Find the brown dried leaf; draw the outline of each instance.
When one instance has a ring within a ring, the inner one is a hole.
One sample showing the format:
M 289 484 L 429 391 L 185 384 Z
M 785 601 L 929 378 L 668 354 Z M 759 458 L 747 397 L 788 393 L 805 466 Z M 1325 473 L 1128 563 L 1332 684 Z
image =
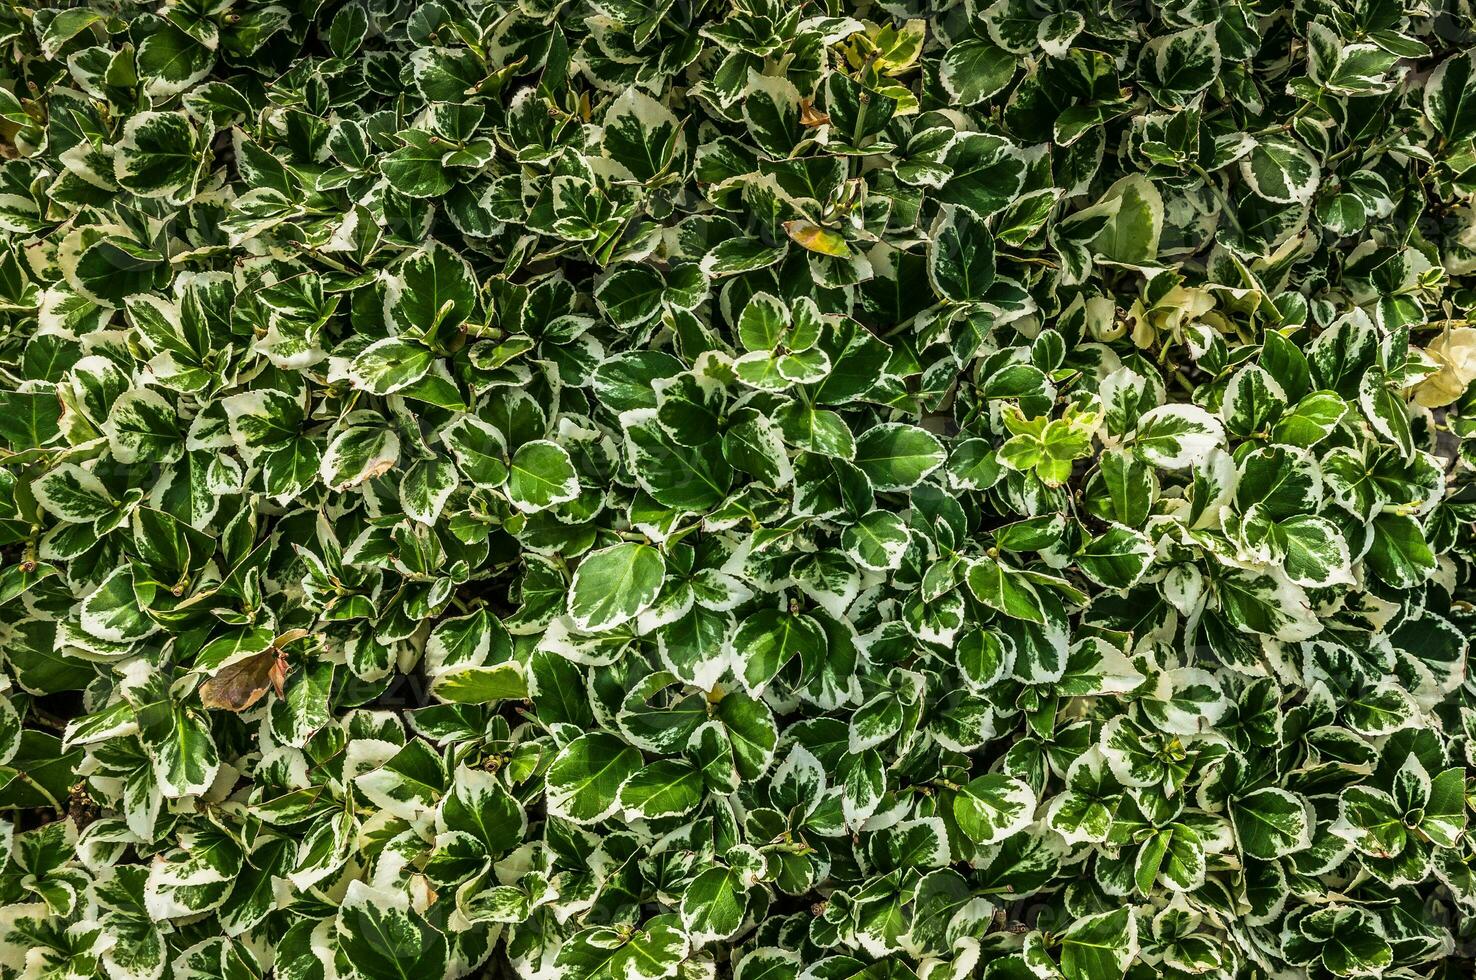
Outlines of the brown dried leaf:
M 198 692 L 203 706 L 209 709 L 226 710 L 239 713 L 248 710 L 264 695 L 269 686 L 274 687 L 281 696 L 286 674 L 285 656 L 273 648 L 230 664 L 202 683 Z

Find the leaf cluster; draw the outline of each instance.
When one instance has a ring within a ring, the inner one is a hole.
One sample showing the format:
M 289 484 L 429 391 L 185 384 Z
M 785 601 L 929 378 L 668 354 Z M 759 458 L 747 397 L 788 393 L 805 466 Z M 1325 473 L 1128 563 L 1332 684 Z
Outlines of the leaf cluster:
M 0 978 L 423 980 L 509 973 L 530 980 L 865 980 L 1440 977 L 1468 972 L 1476 929 L 1476 845 L 1468 834 L 1476 695 L 1466 667 L 1476 599 L 1476 22 L 1465 2 L 1187 0 L 100 0 L 0 12 L 0 828 Z

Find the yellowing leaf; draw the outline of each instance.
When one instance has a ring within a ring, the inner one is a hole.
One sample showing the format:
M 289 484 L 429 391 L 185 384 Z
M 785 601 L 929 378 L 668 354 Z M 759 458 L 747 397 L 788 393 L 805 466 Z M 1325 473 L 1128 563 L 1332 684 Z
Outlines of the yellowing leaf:
M 848 257 L 852 254 L 849 245 L 840 234 L 807 221 L 796 219 L 784 223 L 785 231 L 793 241 L 810 251 L 834 257 Z

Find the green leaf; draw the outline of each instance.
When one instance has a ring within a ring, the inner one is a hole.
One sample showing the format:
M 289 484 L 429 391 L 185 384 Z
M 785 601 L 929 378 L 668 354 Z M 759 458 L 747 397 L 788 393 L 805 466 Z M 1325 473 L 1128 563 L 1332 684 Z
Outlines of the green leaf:
M 342 430 L 329 445 L 323 455 L 319 469 L 319 475 L 324 484 L 335 490 L 344 490 L 363 483 L 390 470 L 399 459 L 399 438 L 394 432 L 381 426 L 363 425 Z
M 605 115 L 601 148 L 607 158 L 638 181 L 648 181 L 664 171 L 684 148 L 685 138 L 676 116 L 665 106 L 636 87 L 628 87 L 610 103 Z
M 1112 527 L 1089 542 L 1074 555 L 1077 565 L 1088 578 L 1105 588 L 1126 589 L 1136 584 L 1147 569 L 1153 556 L 1153 549 L 1147 537 L 1124 527 Z
M 434 359 L 433 353 L 421 344 L 399 338 L 386 338 L 371 345 L 354 358 L 348 374 L 354 385 L 376 395 L 385 395 L 407 388 L 425 376 Z
M 482 704 L 511 699 L 516 700 L 528 697 L 528 687 L 520 665 L 512 662 L 488 666 L 471 666 L 457 667 L 436 676 L 430 687 L 430 693 L 440 700 L 451 703 Z
M 951 97 L 964 105 L 975 105 L 997 94 L 1007 86 L 1015 74 L 1017 62 L 1012 54 L 982 39 L 967 39 L 951 46 L 945 51 L 939 67 L 939 80 Z
M 580 486 L 578 477 L 567 451 L 555 443 L 543 439 L 521 445 L 511 459 L 507 484 L 509 499 L 519 510 L 532 513 L 575 499 L 579 493 Z
M 50 514 L 60 520 L 73 523 L 86 523 L 111 515 L 119 505 L 105 485 L 91 472 L 73 463 L 62 463 L 35 480 L 30 488 L 37 502 Z
M 478 306 L 478 283 L 469 263 L 447 245 L 433 239 L 410 255 L 385 280 L 384 297 L 384 315 L 402 333 L 429 341 L 433 337 L 449 338 L 461 324 L 475 316 Z
M 1155 98 L 1162 104 L 1171 108 L 1183 107 L 1216 80 L 1221 70 L 1221 51 L 1214 29 L 1207 27 L 1194 27 L 1154 39 L 1144 48 L 1141 62 L 1145 79 L 1151 83 Z
M 125 643 L 141 639 L 155 632 L 159 626 L 146 614 L 147 601 L 154 594 L 152 585 L 140 586 L 136 581 L 132 566 L 125 564 L 109 573 L 99 586 L 82 600 L 80 627 L 87 633 L 99 639 L 117 643 Z
M 1242 177 L 1256 194 L 1269 201 L 1290 204 L 1301 204 L 1311 200 L 1319 184 L 1321 171 L 1316 159 L 1306 147 L 1292 139 L 1281 137 L 1267 137 L 1260 140 L 1240 164 Z
M 433 198 L 445 194 L 455 185 L 443 162 L 456 147 L 432 133 L 410 128 L 397 134 L 403 145 L 380 159 L 380 170 L 398 192 L 417 198 Z
M 1042 603 L 1033 585 L 1015 570 L 992 558 L 984 557 L 973 562 L 968 568 L 966 576 L 970 592 L 984 605 L 1008 617 L 1043 624 L 1045 619 Z
M 933 227 L 931 245 L 928 255 L 929 278 L 935 292 L 942 298 L 955 302 L 977 301 L 985 298 L 995 275 L 995 260 L 993 240 L 987 227 L 966 210 L 948 209 L 941 212 Z
M 574 935 L 561 946 L 555 965 L 562 975 L 577 980 L 658 980 L 675 975 L 690 950 L 690 940 L 683 930 L 681 920 L 674 914 L 656 915 L 645 921 L 641 927 L 624 934 L 608 928 L 589 929 Z
M 389 907 L 369 897 L 372 893 L 366 887 L 363 901 L 343 907 L 339 912 L 337 923 L 339 946 L 350 964 L 364 976 L 393 980 L 407 980 L 442 975 L 449 956 L 447 938 L 412 909 Z
M 441 440 L 454 457 L 458 469 L 467 480 L 479 487 L 494 488 L 503 485 L 508 475 L 505 439 L 500 431 L 476 416 L 468 414 L 462 416 L 441 432 Z
M 724 867 L 713 867 L 705 870 L 689 883 L 683 894 L 681 905 L 682 924 L 694 942 L 702 943 L 729 938 L 742 924 L 748 905 L 747 895 L 737 871 Z
M 1365 559 L 1366 563 L 1380 579 L 1396 588 L 1408 589 L 1416 587 L 1436 568 L 1436 560 L 1419 523 L 1411 516 L 1386 511 L 1375 518 L 1373 524 L 1373 540 Z
M 65 44 L 82 32 L 104 20 L 106 15 L 99 11 L 85 8 L 44 10 L 46 18 L 37 17 L 38 33 L 41 49 L 47 58 L 55 58 Z
M 1151 464 L 1162 469 L 1176 470 L 1195 465 L 1224 442 L 1224 432 L 1220 421 L 1202 409 L 1191 405 L 1165 405 L 1149 410 L 1139 421 L 1133 443 L 1141 457 Z
M 423 524 L 432 525 L 436 523 L 450 497 L 456 490 L 458 481 L 455 468 L 449 461 L 442 459 L 418 460 L 405 474 L 400 483 L 399 503 L 407 516 Z
M 789 156 L 801 138 L 800 109 L 801 96 L 794 84 L 782 76 L 764 75 L 750 70 L 741 103 L 744 120 L 755 145 L 772 157 L 781 158 Z
M 182 112 L 146 112 L 132 116 L 124 127 L 123 135 L 114 151 L 114 177 L 123 188 L 142 197 L 158 197 L 181 203 L 193 197 L 201 175 L 204 151 L 200 136 L 191 122 Z
M 643 265 L 625 265 L 613 272 L 595 289 L 595 297 L 606 317 L 619 329 L 632 329 L 651 319 L 660 309 L 666 285 L 659 273 Z
M 642 768 L 641 754 L 614 736 L 603 733 L 593 733 L 579 737 L 561 749 L 550 765 L 547 776 L 547 802 L 551 811 L 577 823 L 594 823 L 609 817 L 617 809 L 621 786 Z
M 1114 183 L 1091 210 L 1103 209 L 1106 219 L 1101 229 L 1091 241 L 1091 247 L 1104 259 L 1125 264 L 1150 265 L 1156 263 L 1164 220 L 1164 206 L 1160 193 L 1153 183 L 1141 175 L 1130 175 Z
M 959 789 L 953 801 L 953 815 L 963 833 L 977 844 L 985 845 L 994 843 L 1020 831 L 1032 821 L 1037 803 L 1036 797 L 1030 787 L 1018 779 L 992 773 L 977 777 Z
M 1230 810 L 1240 848 L 1247 857 L 1270 861 L 1307 848 L 1312 843 L 1308 804 L 1299 797 L 1282 789 L 1268 787 L 1249 794 L 1236 800 Z
M 826 643 L 825 633 L 819 623 L 811 617 L 770 608 L 758 610 L 741 623 L 733 639 L 733 646 L 740 663 L 740 677 L 751 691 L 758 693 L 796 655 L 809 662 L 817 662 L 822 658 Z
M 873 485 L 879 491 L 905 490 L 915 486 L 944 463 L 946 455 L 939 440 L 924 429 L 904 423 L 889 423 L 870 428 L 857 439 L 854 462 L 870 478 Z
M 1122 976 L 1137 953 L 1138 944 L 1136 920 L 1130 907 L 1080 917 L 1073 921 L 1061 935 L 1060 968 L 1067 980 L 1104 980 Z
M 632 412 L 625 417 L 626 456 L 640 486 L 657 501 L 665 506 L 695 511 L 703 511 L 717 506 L 726 496 L 735 476 L 718 445 L 682 446 L 669 436 L 653 412 Z
M 178 413 L 165 397 L 149 388 L 137 388 L 126 392 L 114 402 L 108 417 L 101 425 L 115 459 L 123 463 L 161 463 L 175 460 L 184 451 L 184 435 L 180 429 Z
M 1025 167 L 1015 147 L 1000 137 L 976 133 L 957 135 L 949 145 L 944 157 L 944 164 L 952 174 L 937 193 L 937 201 L 964 209 L 976 218 L 985 219 L 1001 209 L 1015 198 L 1022 186 Z
M 4 442 L 4 447 L 16 453 L 45 445 L 53 440 L 60 431 L 61 404 L 51 392 L 28 392 L 0 391 L 0 437 Z
M 660 760 L 645 767 L 625 780 L 619 791 L 619 805 L 648 819 L 685 815 L 697 807 L 703 797 L 703 782 L 701 773 L 690 764 L 676 760 Z
M 571 617 L 580 630 L 595 631 L 609 629 L 631 620 L 654 603 L 666 576 L 666 564 L 660 551 L 648 545 L 625 542 L 587 554 L 576 568 L 569 594 L 568 610 Z
M 1438 133 L 1448 142 L 1454 143 L 1476 134 L 1476 55 L 1468 51 L 1451 56 L 1436 67 L 1423 85 L 1423 106 L 1425 115 Z
M 864 569 L 879 572 L 893 570 L 899 567 L 910 543 L 911 537 L 904 522 L 894 514 L 879 510 L 875 510 L 862 517 L 857 523 L 847 527 L 842 536 L 842 545 L 849 557 Z
M 1439 848 L 1454 848 L 1464 836 L 1467 822 L 1466 815 L 1467 777 L 1464 770 L 1453 768 L 1444 770 L 1432 778 L 1430 790 L 1418 828 L 1419 832 Z

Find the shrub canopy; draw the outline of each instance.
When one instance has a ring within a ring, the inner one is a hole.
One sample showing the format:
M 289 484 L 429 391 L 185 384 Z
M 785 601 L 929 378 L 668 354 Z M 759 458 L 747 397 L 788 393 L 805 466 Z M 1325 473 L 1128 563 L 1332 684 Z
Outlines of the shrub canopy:
M 1476 28 L 1466 3 L 1040 0 L 168 0 L 0 10 L 0 646 L 2 650 L 0 978 L 434 980 L 508 969 L 525 980 L 904 980 L 1439 976 L 1469 971 L 1476 864 L 1466 826 L 1476 715 L 1465 667 L 1471 614 L 1476 245 Z

